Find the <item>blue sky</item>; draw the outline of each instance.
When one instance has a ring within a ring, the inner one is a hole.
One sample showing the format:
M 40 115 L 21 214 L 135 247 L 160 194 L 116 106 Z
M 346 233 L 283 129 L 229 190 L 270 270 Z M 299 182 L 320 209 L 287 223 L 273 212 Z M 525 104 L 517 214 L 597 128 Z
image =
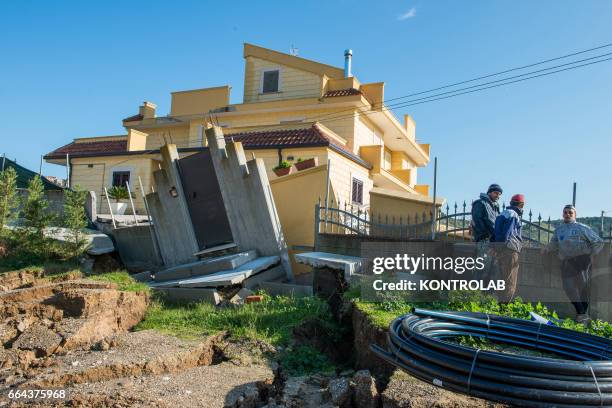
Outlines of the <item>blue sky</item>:
M 292 44 L 299 49 L 299 56 L 342 67 L 344 48 L 354 49 L 353 71 L 361 82 L 386 81 L 386 98 L 392 98 L 612 42 L 612 2 L 604 0 L 576 1 L 432 1 L 422 1 L 182 2 L 83 2 L 3 1 L 0 5 L 0 151 L 33 169 L 38 169 L 40 155 L 80 137 L 123 133 L 120 119 L 135 113 L 142 100 L 157 102 L 160 115 L 169 112 L 170 91 L 231 84 L 233 103 L 242 101 L 243 41 L 286 52 Z M 410 113 L 417 121 L 417 139 L 432 144 L 432 154 L 439 159 L 439 194 L 453 202 L 473 199 L 492 182 L 501 183 L 507 196 L 518 191 L 526 195 L 529 207 L 545 216 L 559 217 L 562 205 L 571 200 L 572 181 L 578 182 L 578 215 L 598 215 L 601 210 L 612 210 L 612 61 L 581 69 L 441 101 L 399 109 L 396 114 Z M 419 173 L 419 183 L 432 183 L 432 165 Z M 44 164 L 44 174 L 64 175 L 63 167 Z

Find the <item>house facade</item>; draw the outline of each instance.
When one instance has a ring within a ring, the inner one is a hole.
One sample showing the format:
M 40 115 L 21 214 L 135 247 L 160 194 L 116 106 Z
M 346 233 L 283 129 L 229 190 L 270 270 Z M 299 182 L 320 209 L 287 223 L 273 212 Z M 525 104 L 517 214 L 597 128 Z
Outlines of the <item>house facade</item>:
M 170 114 L 159 117 L 154 103 L 144 102 L 139 108 L 138 113 L 122 120 L 127 133 L 122 135 L 80 138 L 47 154 L 44 158 L 49 162 L 70 166 L 70 185 L 97 192 L 99 213 L 108 213 L 103 188 L 128 183 L 135 194 L 136 211 L 144 214 L 145 208 L 140 192 L 140 183 L 147 193 L 151 188 L 153 171 L 159 167 L 159 147 L 167 143 L 176 144 L 181 157 L 205 148 L 204 129 L 212 123 L 223 128 L 226 137 L 242 143 L 248 156 L 264 159 L 284 229 L 289 224 L 284 221 L 285 206 L 295 209 L 295 203 L 312 213 L 317 198 L 323 198 L 326 192 L 327 166 L 329 162 L 330 197 L 338 205 L 347 204 L 377 212 L 415 212 L 431 208 L 432 204 L 428 186 L 417 183 L 418 168 L 428 165 L 430 145 L 417 142 L 414 121 L 408 114 L 400 121 L 384 104 L 384 82 L 363 84 L 350 73 L 350 56 L 346 56 L 344 69 L 245 43 L 243 56 L 245 64 L 243 103 L 230 104 L 230 86 L 172 92 Z M 272 170 L 283 161 L 294 163 L 315 157 L 319 166 L 279 177 Z M 312 224 L 301 227 L 309 230 L 301 235 L 312 235 Z M 300 239 L 293 243 L 308 244 Z M 287 236 L 296 234 L 285 231 Z

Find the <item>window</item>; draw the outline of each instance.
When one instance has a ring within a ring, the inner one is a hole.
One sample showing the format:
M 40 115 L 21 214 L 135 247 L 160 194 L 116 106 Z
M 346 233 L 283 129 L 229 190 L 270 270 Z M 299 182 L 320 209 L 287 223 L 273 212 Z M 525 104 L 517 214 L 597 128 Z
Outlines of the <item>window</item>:
M 279 74 L 280 74 L 279 70 L 272 70 L 270 71 L 264 71 L 262 75 L 262 93 L 274 93 L 279 92 Z
M 363 183 L 360 179 L 353 178 L 352 181 L 352 203 L 359 204 L 363 204 Z
M 125 187 L 127 182 L 128 184 L 130 181 L 130 171 L 114 171 L 112 177 L 112 186 L 121 186 Z
M 386 170 L 390 170 L 392 165 L 392 155 L 390 151 L 386 149 L 384 151 L 384 169 Z

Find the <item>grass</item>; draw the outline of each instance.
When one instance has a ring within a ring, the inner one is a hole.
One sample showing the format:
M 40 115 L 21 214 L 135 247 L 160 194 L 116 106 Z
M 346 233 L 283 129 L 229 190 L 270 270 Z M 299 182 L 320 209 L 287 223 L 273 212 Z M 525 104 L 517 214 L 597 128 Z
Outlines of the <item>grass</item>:
M 136 281 L 130 276 L 128 272 L 124 271 L 115 271 L 96 275 L 92 275 L 88 277 L 90 279 L 100 281 L 115 283 L 120 291 L 127 291 L 138 292 L 143 291 L 147 292 L 150 290 L 149 286 L 145 283 L 140 282 Z
M 226 331 L 234 338 L 244 338 L 261 340 L 276 346 L 286 346 L 290 344 L 293 328 L 307 318 L 316 317 L 332 325 L 331 315 L 327 305 L 323 300 L 315 297 L 296 298 L 292 297 L 271 297 L 265 294 L 262 302 L 251 303 L 238 307 L 218 307 L 204 302 L 200 303 L 183 304 L 169 303 L 162 300 L 156 300 L 148 310 L 144 320 L 137 326 L 137 330 L 154 329 L 164 333 L 189 338 Z

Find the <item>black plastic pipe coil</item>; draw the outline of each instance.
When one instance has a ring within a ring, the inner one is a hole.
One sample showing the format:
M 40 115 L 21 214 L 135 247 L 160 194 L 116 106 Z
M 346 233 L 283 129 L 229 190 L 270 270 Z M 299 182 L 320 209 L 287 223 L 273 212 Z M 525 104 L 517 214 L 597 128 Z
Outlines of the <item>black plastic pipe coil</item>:
M 396 318 L 390 325 L 388 336 L 388 351 L 376 345 L 369 346 L 376 355 L 422 380 L 455 392 L 521 407 L 612 407 L 612 341 L 605 338 L 562 328 L 530 321 L 480 313 L 430 311 L 422 309 L 415 309 L 410 313 Z M 561 359 L 487 351 L 464 346 L 447 340 L 460 336 L 469 336 L 559 355 Z

